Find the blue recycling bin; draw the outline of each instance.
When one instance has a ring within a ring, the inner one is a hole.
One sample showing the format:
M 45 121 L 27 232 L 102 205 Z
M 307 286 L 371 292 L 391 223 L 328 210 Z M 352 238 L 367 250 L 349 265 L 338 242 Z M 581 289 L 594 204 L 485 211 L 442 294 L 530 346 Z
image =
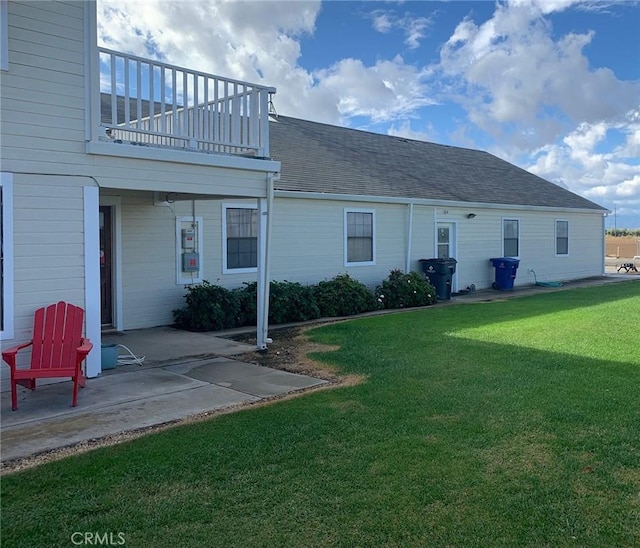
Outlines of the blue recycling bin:
M 504 291 L 512 290 L 520 260 L 506 257 L 502 257 L 500 258 L 491 258 L 490 261 L 495 269 L 495 281 L 492 285 L 493 289 Z

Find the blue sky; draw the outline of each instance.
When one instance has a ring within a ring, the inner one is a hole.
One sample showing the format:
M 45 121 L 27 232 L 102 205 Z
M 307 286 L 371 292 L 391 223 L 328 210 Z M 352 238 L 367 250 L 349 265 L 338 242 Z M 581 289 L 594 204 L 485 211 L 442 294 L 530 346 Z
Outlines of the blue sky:
M 280 114 L 387 134 L 486 150 L 615 211 L 606 221 L 607 227 L 640 228 L 640 2 L 550 0 L 369 2 L 161 0 L 130 1 L 98 0 L 99 42 L 107 47 L 211 73 L 276 86 L 275 108 Z

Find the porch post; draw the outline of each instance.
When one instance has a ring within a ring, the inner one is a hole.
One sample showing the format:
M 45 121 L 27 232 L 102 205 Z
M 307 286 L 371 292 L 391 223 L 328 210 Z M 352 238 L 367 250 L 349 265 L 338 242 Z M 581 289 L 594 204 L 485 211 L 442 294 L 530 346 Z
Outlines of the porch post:
M 85 335 L 94 345 L 92 350 L 86 358 L 86 369 L 85 373 L 88 378 L 97 377 L 101 372 L 101 331 L 100 298 L 99 247 L 99 188 L 85 186 L 84 190 L 84 267 L 85 287 Z
M 274 175 L 270 172 L 267 176 L 267 198 L 258 199 L 258 242 L 257 303 L 257 346 L 259 350 L 266 349 L 268 344 L 273 341 L 268 336 L 269 297 L 270 285 L 270 248 L 273 202 L 273 185 Z
M 266 200 L 261 197 L 258 201 L 258 253 L 257 276 L 257 349 L 261 350 L 266 348 L 266 335 L 268 328 L 264 326 L 265 316 L 264 310 L 268 305 L 268 294 L 265 301 L 266 282 L 264 281 L 267 279 L 265 275 L 266 265 L 266 218 L 268 214 Z M 268 311 L 266 316 L 268 319 Z

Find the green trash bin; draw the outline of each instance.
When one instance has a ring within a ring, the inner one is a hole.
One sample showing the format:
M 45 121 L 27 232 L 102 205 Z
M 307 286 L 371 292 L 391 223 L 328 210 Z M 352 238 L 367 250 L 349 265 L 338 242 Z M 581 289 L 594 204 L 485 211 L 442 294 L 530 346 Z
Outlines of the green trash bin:
M 421 259 L 420 262 L 424 273 L 436 290 L 436 295 L 439 300 L 449 300 L 451 297 L 452 278 L 456 270 L 457 259 L 449 258 L 431 258 L 429 259 Z

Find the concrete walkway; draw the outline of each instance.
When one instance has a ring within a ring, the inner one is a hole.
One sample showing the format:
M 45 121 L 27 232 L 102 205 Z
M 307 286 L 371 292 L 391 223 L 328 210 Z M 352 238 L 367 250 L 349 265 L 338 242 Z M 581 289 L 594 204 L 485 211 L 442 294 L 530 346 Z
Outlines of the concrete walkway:
M 175 421 L 199 414 L 238 406 L 324 384 L 323 380 L 235 360 L 231 356 L 253 351 L 255 347 L 207 334 L 190 333 L 169 328 L 158 328 L 150 330 L 138 330 L 103 338 L 110 342 L 117 340 L 132 351 L 142 349 L 146 353 L 143 365 L 125 365 L 106 371 L 98 378 L 88 379 L 86 388 L 80 389 L 78 407 L 70 407 L 72 388 L 70 381 L 40 384 L 35 392 L 19 387 L 19 409 L 12 412 L 9 391 L 0 393 L 1 439 L 0 457 L 3 462 L 73 445 L 85 441 Z

